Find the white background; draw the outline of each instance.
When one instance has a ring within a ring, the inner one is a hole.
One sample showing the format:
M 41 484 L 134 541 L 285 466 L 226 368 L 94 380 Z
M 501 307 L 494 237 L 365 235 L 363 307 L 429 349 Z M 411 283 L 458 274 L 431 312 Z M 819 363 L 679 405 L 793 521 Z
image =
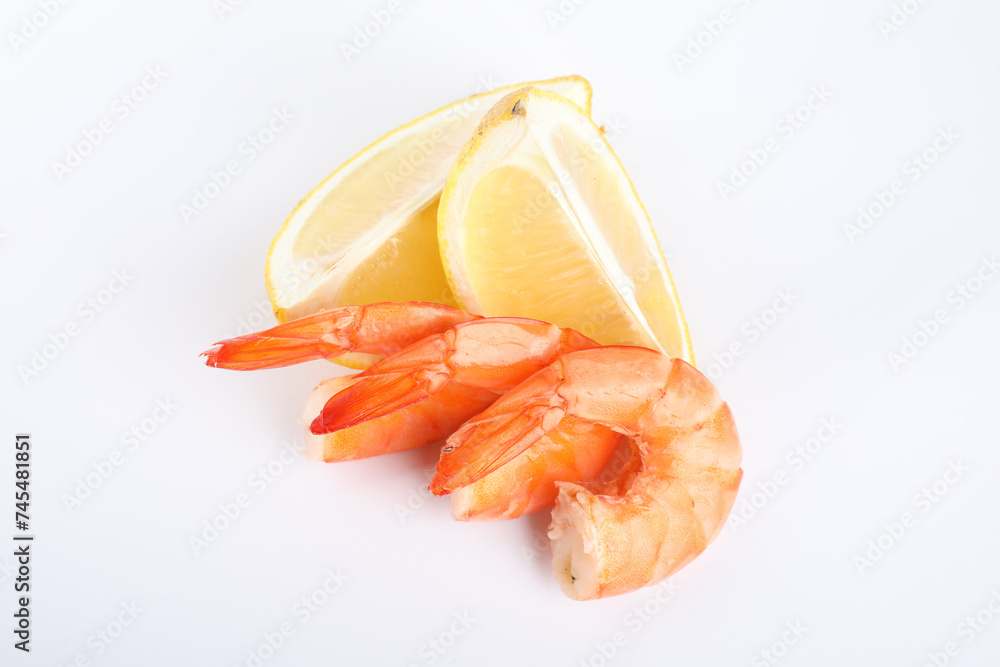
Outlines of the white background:
M 893 15 L 892 1 L 563 2 L 567 20 L 556 22 L 559 2 L 404 2 L 388 26 L 348 62 L 341 49 L 385 2 L 246 2 L 223 15 L 210 0 L 152 3 L 105 0 L 67 3 L 23 44 L 11 40 L 40 9 L 36 0 L 10 0 L 2 8 L 0 285 L 3 292 L 2 438 L 33 435 L 32 654 L 12 649 L 13 559 L 0 547 L 0 665 L 239 665 L 286 621 L 295 629 L 266 665 L 770 665 L 758 652 L 781 640 L 788 622 L 807 628 L 794 645 L 775 648 L 786 665 L 922 665 L 955 641 L 949 665 L 994 665 L 1000 655 L 1000 616 L 973 633 L 963 624 L 1000 591 L 1000 516 L 998 402 L 1000 276 L 988 281 L 959 309 L 956 293 L 1000 247 L 998 208 L 1000 6 L 988 0 L 927 1 L 897 30 L 885 36 L 878 25 Z M 622 128 L 612 141 L 651 214 L 671 264 L 702 369 L 710 370 L 735 413 L 745 448 L 745 479 L 737 510 L 780 471 L 787 479 L 743 526 L 729 527 L 704 555 L 672 579 L 676 593 L 649 591 L 584 604 L 565 599 L 550 573 L 549 554 L 531 551 L 548 516 L 477 526 L 452 522 L 446 500 L 418 501 L 436 454 L 425 450 L 336 466 L 295 461 L 263 489 L 250 478 L 301 436 L 296 419 L 314 383 L 341 370 L 324 362 L 262 373 L 229 373 L 203 367 L 197 353 L 243 326 L 269 326 L 262 266 L 268 243 L 296 202 L 339 164 L 388 130 L 482 87 L 574 73 L 591 79 L 596 121 Z M 178 209 L 230 159 L 244 168 L 202 213 L 185 223 Z M 242 492 L 253 502 L 197 556 L 188 541 Z M 113 132 L 61 180 L 53 167 L 105 117 L 115 118 Z M 726 200 L 717 186 L 771 136 L 779 149 Z M 906 187 L 882 216 L 852 241 L 844 229 L 897 178 Z M 267 125 L 275 107 L 295 117 L 251 162 L 238 151 L 242 141 Z M 0 541 L 13 534 L 13 446 L 3 446 Z M 116 449 L 124 460 L 82 503 L 68 510 L 65 498 Z M 124 120 L 113 113 L 116 100 L 140 82 L 148 66 L 167 75 Z M 304 623 L 293 607 L 339 569 L 348 580 Z M 903 170 L 948 127 L 958 138 L 917 181 Z M 942 308 L 948 320 L 901 366 L 889 357 Z M 843 427 L 801 468 L 785 458 L 815 435 L 825 418 Z M 178 407 L 132 452 L 122 435 L 151 417 L 159 399 Z M 676 58 L 725 8 L 733 20 L 683 67 Z M 948 471 L 951 461 L 968 469 L 927 511 L 913 499 Z M 807 101 L 814 86 L 831 94 L 790 137 L 777 124 Z M 80 330 L 35 376 L 22 369 L 71 323 Z M 131 601 L 143 611 L 109 646 L 97 638 Z M 102 298 L 115 270 L 133 276 L 100 312 L 87 315 L 86 299 Z M 747 335 L 784 289 L 794 304 L 762 333 Z M 898 539 L 882 534 L 906 512 L 916 520 Z M 891 548 L 868 567 L 858 564 L 879 538 Z M 618 631 L 626 639 L 609 661 L 600 654 Z M 459 637 L 449 635 L 457 613 L 474 619 Z M 744 352 L 726 365 L 723 353 L 736 341 Z M 408 499 L 420 509 L 400 517 Z

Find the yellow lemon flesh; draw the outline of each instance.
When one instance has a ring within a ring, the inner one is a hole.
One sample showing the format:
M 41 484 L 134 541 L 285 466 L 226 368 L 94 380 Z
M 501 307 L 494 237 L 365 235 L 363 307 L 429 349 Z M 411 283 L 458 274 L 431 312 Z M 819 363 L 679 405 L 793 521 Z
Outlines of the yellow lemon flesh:
M 278 321 L 284 321 L 342 305 L 417 300 L 457 305 L 443 271 L 437 239 L 437 210 L 440 193 L 456 157 L 487 111 L 501 98 L 526 84 L 519 84 L 464 99 L 424 116 L 383 136 L 332 173 L 297 206 L 275 238 L 267 256 L 265 276 L 268 296 Z M 591 95 L 590 84 L 582 77 L 572 76 L 535 82 L 530 85 L 564 95 L 589 114 Z M 364 367 L 374 360 L 363 355 L 350 355 L 337 360 L 353 367 Z
M 439 206 L 439 241 L 445 269 L 461 307 L 486 316 L 524 316 L 574 328 L 601 343 L 645 346 L 694 363 L 690 340 L 676 292 L 648 216 L 622 166 L 601 131 L 578 105 L 550 91 L 529 87 L 509 94 L 490 110 L 456 162 L 443 191 Z

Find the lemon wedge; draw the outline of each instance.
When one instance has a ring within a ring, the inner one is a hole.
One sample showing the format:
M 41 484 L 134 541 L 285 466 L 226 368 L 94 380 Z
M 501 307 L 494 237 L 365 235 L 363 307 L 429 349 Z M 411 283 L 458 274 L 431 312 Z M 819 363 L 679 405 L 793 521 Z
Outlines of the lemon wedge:
M 530 317 L 573 328 L 603 344 L 622 344 L 648 347 L 694 363 L 690 338 L 677 295 L 649 218 L 621 164 L 600 129 L 578 105 L 552 92 L 529 87 L 508 94 L 488 113 L 452 168 L 439 203 L 439 241 L 445 270 L 461 308 L 483 315 Z
M 357 154 L 320 183 L 293 211 L 273 241 L 266 262 L 265 276 L 267 292 L 275 315 L 280 322 L 337 306 L 387 301 L 425 301 L 457 305 L 443 271 L 437 241 L 437 212 L 439 196 L 456 157 L 487 111 L 502 97 L 528 84 L 520 84 L 477 95 L 448 105 L 389 133 Z M 566 96 L 585 113 L 590 113 L 591 87 L 583 77 L 572 76 L 535 82 L 530 85 Z

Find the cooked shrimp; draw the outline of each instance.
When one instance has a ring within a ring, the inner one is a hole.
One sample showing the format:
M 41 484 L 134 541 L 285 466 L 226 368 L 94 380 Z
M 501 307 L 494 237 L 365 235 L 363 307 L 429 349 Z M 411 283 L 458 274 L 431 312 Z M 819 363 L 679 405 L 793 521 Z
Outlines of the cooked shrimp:
M 566 352 L 597 347 L 595 342 L 574 331 L 534 320 L 515 318 L 488 318 L 462 323 L 393 354 L 353 377 L 350 384 L 329 397 L 310 427 L 312 435 L 338 434 L 323 444 L 324 460 L 345 460 L 405 450 L 441 441 L 513 387 Z M 563 434 L 539 443 L 512 465 L 459 496 L 453 504 L 456 519 L 511 518 L 549 506 L 555 501 L 557 480 L 594 480 L 614 452 L 619 435 L 608 429 L 581 423 L 576 436 L 587 439 L 588 448 L 575 447 Z M 320 398 L 316 395 L 309 409 L 314 409 Z M 330 395 L 330 390 L 320 388 L 321 395 Z
M 303 417 L 306 427 L 306 456 L 311 459 L 330 462 L 354 460 L 407 450 L 443 440 L 454 431 L 463 420 L 453 413 L 475 414 L 494 401 L 498 395 L 491 391 L 457 385 L 443 388 L 438 394 L 423 401 L 360 423 L 329 432 L 315 433 L 309 428 L 328 401 L 340 392 L 359 382 L 359 376 L 340 376 L 323 381 L 314 389 L 307 402 Z
M 597 479 L 615 451 L 621 436 L 609 428 L 582 422 L 542 438 L 506 466 L 455 492 L 451 497 L 453 517 L 458 521 L 511 519 L 551 507 L 558 493 L 557 481 L 592 481 Z M 459 409 L 464 414 L 482 411 L 473 401 L 492 402 L 496 395 L 477 393 L 482 391 L 455 384 L 451 390 L 438 395 L 444 400 L 428 400 L 333 432 L 317 434 L 306 428 L 306 457 L 330 462 L 358 459 L 404 450 L 443 440 L 458 427 L 453 421 L 438 418 Z M 357 382 L 357 376 L 340 376 L 321 382 L 312 393 L 307 403 L 303 417 L 307 426 L 331 397 Z
M 633 457 L 616 478 L 605 485 L 558 481 L 559 490 L 549 534 L 552 541 L 556 576 L 564 593 L 577 600 L 587 600 L 619 594 L 659 582 L 695 558 L 717 537 L 733 504 L 742 477 L 740 444 L 731 412 L 709 380 L 685 362 L 641 347 L 605 347 L 566 354 L 522 383 L 452 435 L 443 452 L 430 490 L 440 495 L 483 479 L 531 448 L 541 437 L 561 433 L 580 422 L 598 424 L 622 433 L 633 442 Z
M 510 519 L 551 507 L 554 503 L 558 492 L 556 481 L 576 480 L 585 482 L 595 480 L 601 474 L 621 437 L 618 433 L 599 425 L 580 422 L 576 428 L 567 428 L 565 432 L 544 437 L 508 465 L 457 491 L 451 497 L 453 517 L 458 520 L 487 520 Z M 452 422 L 442 425 L 436 414 L 459 408 L 464 412 L 478 412 L 480 407 L 469 404 L 468 388 L 456 385 L 445 401 L 429 400 L 331 433 L 315 434 L 306 428 L 306 456 L 312 460 L 345 461 L 409 449 L 422 443 L 442 440 L 454 430 Z M 355 376 L 341 376 L 322 381 L 311 394 L 304 412 L 305 424 L 309 424 L 332 396 L 358 381 Z M 487 396 L 484 402 L 491 401 L 493 397 Z
M 351 352 L 373 355 L 380 357 L 396 352 L 430 335 L 441 332 L 456 324 L 480 318 L 456 308 L 435 303 L 410 302 L 406 303 L 379 303 L 362 306 L 345 306 L 290 321 L 267 330 L 222 341 L 204 353 L 207 365 L 235 370 L 248 370 L 283 367 L 315 359 L 332 359 Z
M 559 490 L 556 483 L 566 482 L 595 483 L 613 457 L 621 439 L 620 434 L 604 426 L 580 420 L 568 420 L 558 430 L 546 434 L 507 464 L 451 494 L 453 517 L 458 520 L 486 520 L 511 519 L 554 506 Z
M 515 318 L 474 318 L 449 307 L 426 308 L 432 304 L 376 304 L 364 307 L 349 307 L 297 320 L 267 331 L 225 341 L 206 353 L 209 365 L 241 369 L 272 368 L 351 351 L 391 353 L 361 374 L 324 381 L 312 392 L 306 407 L 308 457 L 328 461 L 346 461 L 411 449 L 444 440 L 469 418 L 486 408 L 505 392 L 565 352 L 596 347 L 597 343 L 574 331 L 534 320 Z M 472 485 L 453 497 L 453 515 L 462 520 L 512 518 L 552 506 L 557 493 L 555 481 L 589 481 L 595 479 L 613 454 L 620 436 L 612 430 L 583 422 L 573 432 L 544 438 L 509 467 Z M 437 330 L 406 347 L 409 336 L 398 329 L 416 320 L 421 334 L 432 327 Z M 464 316 L 465 320 L 452 327 L 448 319 Z
M 566 352 L 596 347 L 597 343 L 571 329 L 563 329 L 540 321 L 520 318 L 487 318 L 461 323 L 417 342 L 387 357 L 356 376 L 356 382 L 330 399 L 312 425 L 312 431 L 318 434 L 348 427 L 401 409 L 437 395 L 449 388 L 484 390 L 490 394 L 489 402 L 478 408 L 483 409 L 504 393 Z M 452 413 L 448 418 L 456 428 L 476 413 L 459 409 L 447 410 L 449 401 L 440 410 Z

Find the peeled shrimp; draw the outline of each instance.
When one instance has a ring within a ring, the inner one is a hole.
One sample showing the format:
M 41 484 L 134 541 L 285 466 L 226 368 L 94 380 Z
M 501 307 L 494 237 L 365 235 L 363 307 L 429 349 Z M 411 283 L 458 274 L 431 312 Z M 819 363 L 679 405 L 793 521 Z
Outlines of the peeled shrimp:
M 511 519 L 552 507 L 559 492 L 555 482 L 569 480 L 590 481 L 597 480 L 616 451 L 621 435 L 600 425 L 581 422 L 575 426 L 542 438 L 508 465 L 451 494 L 452 514 L 457 521 Z M 440 404 L 425 402 L 425 409 L 419 411 L 420 403 L 337 431 L 320 434 L 306 432 L 306 457 L 331 462 L 358 459 L 412 448 L 429 439 L 433 442 L 442 440 L 455 429 L 452 424 L 440 429 L 435 424 L 435 413 Z M 332 396 L 357 382 L 357 377 L 341 376 L 322 381 L 309 398 L 303 416 L 307 424 Z M 447 409 L 453 410 L 457 407 L 452 400 Z M 457 394 L 460 398 L 467 389 L 460 389 Z
M 486 408 L 502 394 L 567 352 L 595 347 L 596 343 L 576 332 L 533 320 L 514 318 L 488 318 L 462 323 L 387 357 L 352 379 L 352 384 L 330 397 L 310 427 L 313 436 L 329 433 L 334 437 L 322 446 L 328 461 L 332 451 L 355 458 L 410 449 L 443 440 L 469 419 Z M 619 438 L 615 431 L 596 425 L 581 423 L 573 433 L 561 433 L 545 438 L 508 467 L 476 482 L 453 499 L 453 516 L 460 520 L 513 518 L 553 505 L 557 492 L 556 481 L 596 479 L 613 454 Z
M 622 434 L 632 442 L 633 456 L 615 478 L 606 484 L 557 481 L 558 493 L 549 532 L 552 541 L 555 575 L 566 595 L 580 601 L 619 594 L 657 583 L 690 562 L 718 536 L 735 499 L 742 476 L 740 444 L 731 412 L 709 380 L 687 363 L 644 348 L 607 347 L 567 353 L 495 402 L 492 406 L 468 422 L 448 439 L 430 489 L 440 495 L 477 482 L 505 469 L 545 437 L 552 438 L 584 424 L 599 425 Z
M 241 369 L 277 367 L 352 351 L 391 353 L 355 377 L 330 379 L 317 386 L 306 405 L 306 420 L 311 419 L 307 441 L 307 455 L 327 461 L 351 460 L 406 450 L 441 441 L 513 387 L 566 352 L 597 347 L 597 343 L 571 329 L 523 318 L 467 318 L 451 327 L 446 321 L 458 317 L 452 308 L 426 318 L 428 304 L 377 304 L 333 311 L 290 322 L 270 330 L 222 342 L 207 353 L 209 365 Z M 596 479 L 616 449 L 620 436 L 609 428 L 582 422 L 575 428 L 543 439 L 504 470 L 474 483 L 453 497 L 453 516 L 461 520 L 514 518 L 553 505 L 557 492 L 555 481 L 588 481 Z M 403 347 L 410 336 L 400 331 L 416 320 L 420 335 L 435 326 L 439 330 Z

